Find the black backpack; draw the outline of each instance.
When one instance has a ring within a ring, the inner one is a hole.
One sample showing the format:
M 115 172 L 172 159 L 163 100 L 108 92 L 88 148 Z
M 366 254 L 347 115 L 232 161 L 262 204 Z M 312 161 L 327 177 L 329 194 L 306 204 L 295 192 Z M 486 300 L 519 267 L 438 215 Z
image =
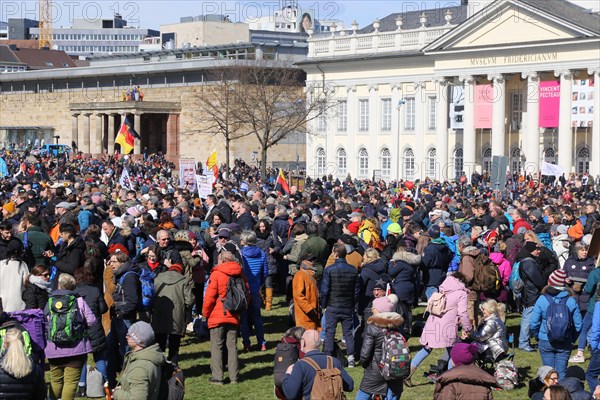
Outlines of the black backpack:
M 161 372 L 158 400 L 183 400 L 185 392 L 185 378 L 182 370 L 178 366 L 166 361 L 162 363 Z
M 299 356 L 299 351 L 297 345 L 290 343 L 282 342 L 277 344 L 274 361 L 274 378 L 275 386 L 282 387 L 283 383 L 283 378 L 286 372 L 288 367 L 293 364 L 298 360 Z
M 228 282 L 225 298 L 221 299 L 224 309 L 224 314 L 226 314 L 226 310 L 233 314 L 235 313 L 239 314 L 248 308 L 248 292 L 242 276 L 230 276 Z

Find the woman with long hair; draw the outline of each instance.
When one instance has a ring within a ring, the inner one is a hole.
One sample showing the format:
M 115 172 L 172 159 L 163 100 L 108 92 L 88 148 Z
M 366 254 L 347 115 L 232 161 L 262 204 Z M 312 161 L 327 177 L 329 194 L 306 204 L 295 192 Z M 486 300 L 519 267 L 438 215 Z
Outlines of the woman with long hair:
M 29 274 L 29 270 L 27 265 L 23 260 L 23 246 L 19 240 L 12 240 L 8 243 L 7 250 L 7 258 L 0 261 L 0 297 L 3 302 L 5 312 L 21 311 L 25 309 L 25 303 L 22 298 L 23 291 Z
M 276 247 L 271 225 L 267 219 L 260 219 L 254 228 L 257 238 L 257 244 L 263 251 L 267 257 L 268 267 L 268 274 L 265 280 L 265 310 L 270 311 L 272 307 L 273 293 L 273 280 L 277 273 L 277 264 L 275 259 L 272 255 L 276 253 Z
M 11 400 L 45 400 L 47 391 L 43 373 L 40 367 L 26 354 L 24 341 L 22 331 L 14 327 L 7 329 L 0 350 L 0 392 L 2 395 L 2 399 Z
M 496 361 L 507 353 L 508 349 L 507 334 L 507 329 L 503 322 L 506 308 L 504 304 L 499 303 L 492 299 L 488 299 L 479 305 L 479 309 L 483 317 L 477 331 L 471 332 L 470 336 L 477 345 L 478 349 L 480 355 L 486 354 Z M 469 335 L 463 333 L 463 339 L 466 339 Z
M 25 309 L 44 309 L 47 303 L 49 294 L 51 290 L 49 278 L 50 274 L 47 267 L 44 265 L 36 265 L 31 271 L 27 278 L 22 296 L 25 305 Z

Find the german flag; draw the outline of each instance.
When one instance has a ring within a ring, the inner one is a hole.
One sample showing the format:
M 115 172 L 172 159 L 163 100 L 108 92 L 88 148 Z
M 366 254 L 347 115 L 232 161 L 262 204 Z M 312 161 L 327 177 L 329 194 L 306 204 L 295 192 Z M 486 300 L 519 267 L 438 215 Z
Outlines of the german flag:
M 129 154 L 133 150 L 134 146 L 134 141 L 137 137 L 138 140 L 142 139 L 139 135 L 134 129 L 129 121 L 126 116 L 120 128 L 117 136 L 114 143 L 121 145 L 121 154 Z
M 278 177 L 276 183 L 276 189 L 279 193 L 284 194 L 290 194 L 290 189 L 288 184 L 285 178 L 285 176 L 282 169 L 280 167 Z

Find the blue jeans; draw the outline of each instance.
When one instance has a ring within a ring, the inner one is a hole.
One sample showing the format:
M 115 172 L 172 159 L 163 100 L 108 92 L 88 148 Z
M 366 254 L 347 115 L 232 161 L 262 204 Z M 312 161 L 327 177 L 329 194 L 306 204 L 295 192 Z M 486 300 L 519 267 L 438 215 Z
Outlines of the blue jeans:
M 411 362 L 411 367 L 416 368 L 431 354 L 432 350 L 431 348 L 423 347 L 414 357 Z M 452 368 L 452 364 L 449 356 L 451 351 L 452 347 L 448 347 L 442 355 L 441 359 L 445 361 L 449 361 L 448 365 L 448 369 Z
M 438 293 L 438 287 L 436 286 L 427 286 L 425 290 L 425 294 L 428 301 L 429 300 L 433 293 Z
M 133 323 L 133 320 L 119 319 L 115 318 L 111 320 L 111 327 L 106 339 L 107 343 L 107 364 L 106 373 L 108 378 L 109 386 L 113 389 L 116 385 L 116 380 L 117 370 L 123 360 L 124 356 L 128 350 L 126 335 L 129 328 Z
M 324 353 L 328 355 L 333 355 L 335 334 L 338 322 L 341 321 L 342 325 L 342 331 L 346 346 L 347 355 L 354 355 L 353 319 L 353 311 L 350 309 L 343 309 L 328 307 L 325 312 L 326 320 L 326 327 L 325 325 L 326 332 L 324 346 Z
M 595 390 L 599 383 L 598 381 L 598 377 L 600 373 L 600 349 L 596 349 L 592 351 L 592 356 L 589 363 L 588 368 L 586 372 L 586 380 L 588 384 L 590 392 L 594 393 Z
M 530 322 L 534 307 L 535 306 L 527 307 L 523 309 L 521 322 L 520 326 L 519 343 L 519 349 L 524 347 L 529 346 L 530 326 Z
M 583 351 L 587 344 L 588 339 L 587 337 L 590 329 L 592 325 L 593 317 L 593 312 L 586 312 L 582 322 L 582 326 L 580 334 L 578 340 L 578 350 Z
M 569 343 L 558 345 L 557 344 L 553 345 L 547 340 L 540 340 L 539 343 L 538 348 L 542 362 L 542 365 L 552 367 L 559 373 L 559 379 L 564 379 L 571 351 L 571 344 Z
M 356 395 L 355 400 L 370 400 L 372 395 L 362 391 L 363 390 L 358 390 L 357 394 Z M 389 387 L 387 393 L 385 400 L 397 400 L 399 399 L 399 395 L 394 395 Z
M 247 310 L 242 313 L 241 318 L 241 333 L 244 346 L 250 346 L 250 335 L 249 318 L 248 313 L 250 317 L 254 326 L 259 347 L 260 346 L 266 343 L 264 339 L 264 329 L 261 314 L 261 307 L 262 301 L 260 296 L 260 292 L 250 293 L 250 301 Z

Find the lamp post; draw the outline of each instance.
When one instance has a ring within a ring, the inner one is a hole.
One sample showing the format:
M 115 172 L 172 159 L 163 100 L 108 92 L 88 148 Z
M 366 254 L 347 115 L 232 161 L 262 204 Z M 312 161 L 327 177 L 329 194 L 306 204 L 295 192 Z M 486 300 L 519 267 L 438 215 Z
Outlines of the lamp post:
M 60 138 L 60 136 L 59 135 L 55 135 L 54 138 L 56 142 L 57 146 L 58 145 L 58 141 Z

